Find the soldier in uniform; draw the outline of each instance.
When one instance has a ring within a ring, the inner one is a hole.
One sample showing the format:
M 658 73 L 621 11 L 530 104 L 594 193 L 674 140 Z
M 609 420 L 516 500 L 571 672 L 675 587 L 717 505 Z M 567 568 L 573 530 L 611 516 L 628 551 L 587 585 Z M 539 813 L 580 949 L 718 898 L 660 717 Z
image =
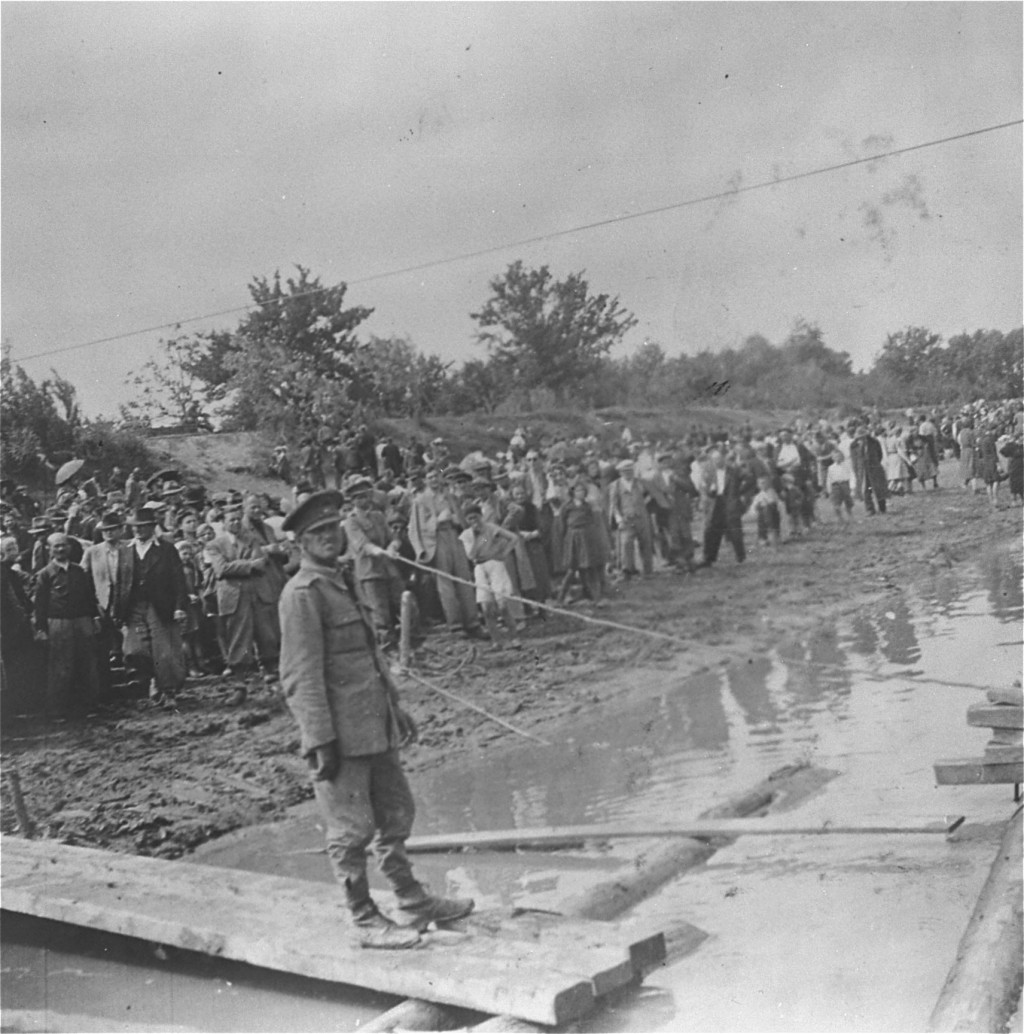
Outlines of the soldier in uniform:
M 337 563 L 346 546 L 339 509 L 344 497 L 338 491 L 316 492 L 287 516 L 282 529 L 293 532 L 300 549 L 300 568 L 283 590 L 279 606 L 282 636 L 280 667 L 282 689 L 301 732 L 301 750 L 311 770 L 315 795 L 327 828 L 327 851 L 364 948 L 409 948 L 419 941 L 419 931 L 431 922 L 447 922 L 467 915 L 475 905 L 471 899 L 448 899 L 431 895 L 415 877 L 404 846 L 414 821 L 414 801 L 399 758 L 399 747 L 416 739 L 415 724 L 399 705 L 395 686 L 377 650 L 373 628 L 358 602 L 348 573 Z M 381 914 L 369 893 L 366 853 L 372 843 L 381 870 L 397 896 L 402 925 Z

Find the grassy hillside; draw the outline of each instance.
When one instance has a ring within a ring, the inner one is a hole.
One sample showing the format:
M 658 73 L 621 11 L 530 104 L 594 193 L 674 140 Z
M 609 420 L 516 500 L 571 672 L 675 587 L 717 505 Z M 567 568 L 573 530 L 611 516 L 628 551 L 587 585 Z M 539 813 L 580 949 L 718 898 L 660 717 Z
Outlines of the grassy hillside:
M 794 414 L 752 411 L 710 406 L 691 406 L 677 410 L 608 409 L 590 413 L 544 411 L 517 415 L 470 414 L 462 417 L 444 416 L 415 419 L 382 419 L 371 424 L 376 435 L 390 435 L 401 444 L 414 434 L 426 443 L 437 436 L 446 440 L 456 458 L 479 448 L 489 454 L 505 449 L 515 427 L 523 426 L 532 445 L 544 435 L 574 438 L 594 435 L 605 441 L 619 436 L 624 425 L 637 437 L 668 440 L 684 437 L 694 424 L 711 430 L 720 426 L 730 429 L 749 423 L 756 428 L 774 428 L 791 418 Z M 174 435 L 147 439 L 157 465 L 179 468 L 186 476 L 200 480 L 214 490 L 251 488 L 280 495 L 283 483 L 267 476 L 274 441 L 256 431 L 194 435 Z

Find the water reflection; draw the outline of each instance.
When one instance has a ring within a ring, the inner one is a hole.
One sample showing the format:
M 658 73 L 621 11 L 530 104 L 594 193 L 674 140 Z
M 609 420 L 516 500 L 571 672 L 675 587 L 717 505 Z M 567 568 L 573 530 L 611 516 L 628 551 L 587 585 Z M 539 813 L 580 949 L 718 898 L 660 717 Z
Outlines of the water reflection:
M 903 595 L 888 599 L 881 626 L 882 632 L 881 653 L 890 663 L 900 665 L 909 665 L 921 659 L 921 651 L 908 604 Z
M 989 556 L 983 563 L 984 579 L 992 614 L 1002 621 L 1020 623 L 1024 607 L 1024 565 L 1018 560 L 1008 563 L 1005 557 Z
M 1020 559 L 989 557 L 973 572 L 963 569 L 934 579 L 923 594 L 894 593 L 873 610 L 863 610 L 841 623 L 819 629 L 802 640 L 783 643 L 772 654 L 744 660 L 683 680 L 664 672 L 635 672 L 635 686 L 612 707 L 592 716 L 582 715 L 559 746 L 547 749 L 516 744 L 447 768 L 436 785 L 419 787 L 425 804 L 422 830 L 483 829 L 587 823 L 641 818 L 657 820 L 697 814 L 708 801 L 755 782 L 780 765 L 836 746 L 838 728 L 856 713 L 862 716 L 866 699 L 880 700 L 882 724 L 900 717 L 896 709 L 919 705 L 928 688 L 927 679 L 988 678 L 995 685 L 1018 660 L 986 646 L 1006 638 L 1004 629 L 983 622 L 1019 620 L 1024 609 Z M 894 668 L 922 672 L 920 680 L 900 679 Z M 875 751 L 879 744 L 864 742 L 857 750 Z
M 778 731 L 779 708 L 770 695 L 768 683 L 769 676 L 774 665 L 770 657 L 760 657 L 746 662 L 730 665 L 727 671 L 727 681 L 729 690 L 739 706 L 748 725 L 760 730 L 768 729 Z

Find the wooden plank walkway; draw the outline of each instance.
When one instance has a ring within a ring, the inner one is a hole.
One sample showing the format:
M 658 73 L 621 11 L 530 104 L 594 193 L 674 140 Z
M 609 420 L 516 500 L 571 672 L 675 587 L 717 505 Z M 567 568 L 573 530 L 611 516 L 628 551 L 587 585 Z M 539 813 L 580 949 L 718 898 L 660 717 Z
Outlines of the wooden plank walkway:
M 503 1013 L 541 1024 L 562 1025 L 589 1013 L 599 996 L 631 982 L 665 958 L 663 934 L 639 934 L 614 924 L 565 919 L 547 913 L 483 912 L 450 929 L 426 934 L 422 946 L 406 951 L 362 950 L 350 935 L 344 906 L 336 889 L 319 883 L 15 838 L 4 837 L 0 846 L 0 906 L 6 910 L 125 935 L 286 972 L 492 1013 Z

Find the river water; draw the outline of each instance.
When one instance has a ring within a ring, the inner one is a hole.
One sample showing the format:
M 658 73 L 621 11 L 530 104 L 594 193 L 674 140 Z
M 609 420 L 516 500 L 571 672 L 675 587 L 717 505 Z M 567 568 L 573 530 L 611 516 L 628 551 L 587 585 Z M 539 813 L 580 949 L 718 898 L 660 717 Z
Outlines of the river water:
M 980 755 L 988 732 L 965 725 L 965 710 L 991 686 L 1007 686 L 1021 676 L 1022 570 L 1019 552 L 989 552 L 975 564 L 937 572 L 923 588 L 893 593 L 875 605 L 761 656 L 684 678 L 670 665 L 635 673 L 630 690 L 591 715 L 582 710 L 549 747 L 518 741 L 417 775 L 418 833 L 620 822 L 668 823 L 691 819 L 785 765 L 803 761 L 842 773 L 795 813 L 809 822 L 912 824 L 961 813 L 981 827 L 1006 817 L 1006 787 L 935 787 L 931 765 L 939 757 Z M 2 984 L 4 1029 L 66 1029 L 351 1030 L 389 1004 L 381 997 L 203 959 L 156 960 L 144 944 L 7 921 L 4 930 Z M 440 891 L 474 895 L 481 906 L 505 903 L 548 905 L 616 871 L 635 844 L 598 851 L 417 857 L 417 869 Z M 701 986 L 700 958 L 711 957 L 726 936 L 647 980 L 647 989 L 617 1004 L 593 1029 L 749 1029 L 770 1029 L 771 1016 L 695 1010 L 686 988 Z M 306 809 L 287 822 L 208 845 L 197 861 L 328 882 L 330 878 L 315 814 Z M 721 908 L 694 881 L 684 878 L 638 912 L 653 921 L 676 910 L 713 928 Z M 833 1029 L 821 1016 L 839 1016 L 835 1029 L 883 1029 L 871 1012 L 806 1012 L 780 1012 L 776 1029 Z M 763 846 L 725 875 L 755 885 L 767 869 Z M 837 837 L 817 838 L 828 864 L 841 871 L 852 850 Z M 984 879 L 986 844 L 971 861 Z M 974 889 L 957 906 L 969 913 Z M 920 993 L 930 993 L 930 970 Z

